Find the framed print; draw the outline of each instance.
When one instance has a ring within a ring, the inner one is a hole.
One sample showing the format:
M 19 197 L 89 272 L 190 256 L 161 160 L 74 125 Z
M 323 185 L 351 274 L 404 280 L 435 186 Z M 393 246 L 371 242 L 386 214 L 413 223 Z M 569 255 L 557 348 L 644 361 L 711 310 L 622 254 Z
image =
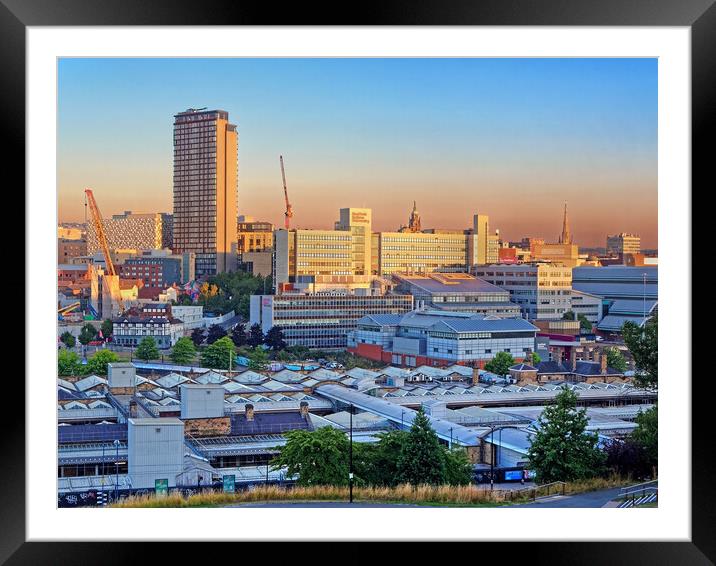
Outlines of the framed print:
M 391 2 L 363 8 L 352 22 L 309 7 L 269 18 L 262 9 L 211 3 L 200 10 L 181 3 L 63 3 L 3 1 L 0 20 L 8 165 L 24 162 L 27 220 L 25 426 L 19 418 L 6 425 L 3 499 L 7 511 L 1 549 L 7 564 L 68 563 L 96 553 L 123 562 L 137 552 L 127 541 L 258 542 L 522 542 L 531 559 L 553 563 L 629 561 L 711 563 L 716 555 L 708 457 L 707 395 L 692 381 L 691 318 L 691 187 L 706 182 L 713 115 L 715 11 L 711 1 L 590 3 L 462 2 L 407 7 Z

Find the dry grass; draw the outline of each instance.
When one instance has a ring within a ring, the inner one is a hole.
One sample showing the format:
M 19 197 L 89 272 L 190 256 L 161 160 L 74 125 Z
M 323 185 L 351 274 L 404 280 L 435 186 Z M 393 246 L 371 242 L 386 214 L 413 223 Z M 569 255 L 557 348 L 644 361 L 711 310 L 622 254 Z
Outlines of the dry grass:
M 143 496 L 132 496 L 110 506 L 115 507 L 126 508 L 141 507 L 155 508 L 164 507 L 203 507 L 255 502 L 280 501 L 346 501 L 349 497 L 348 487 L 326 486 L 296 487 L 288 488 L 276 486 L 258 486 L 253 489 L 232 494 L 220 492 L 204 492 L 185 497 L 179 493 L 173 493 L 163 497 L 156 497 L 152 494 Z M 526 488 L 517 491 L 497 489 L 491 491 L 489 487 L 467 486 L 436 486 L 422 485 L 414 487 L 410 485 L 401 485 L 396 487 L 354 487 L 353 493 L 355 501 L 368 501 L 419 504 L 450 505 L 499 505 L 526 501 L 535 497 L 534 489 Z M 566 483 L 564 490 L 567 495 L 630 485 L 634 483 L 631 479 L 618 476 L 613 476 L 606 478 L 595 478 Z M 538 488 L 536 497 L 561 493 L 561 486 L 552 486 L 548 488 Z
M 130 497 L 110 506 L 123 508 L 138 507 L 190 507 L 213 506 L 264 501 L 326 501 L 347 500 L 349 496 L 348 488 L 331 486 L 294 487 L 289 489 L 276 486 L 259 486 L 254 489 L 231 494 L 219 492 L 207 492 L 185 497 L 177 493 L 158 498 L 153 495 Z M 355 487 L 353 493 L 355 501 L 371 501 L 457 505 L 500 504 L 509 501 L 509 490 L 491 490 L 474 486 L 418 486 L 402 485 L 394 488 L 382 487 Z

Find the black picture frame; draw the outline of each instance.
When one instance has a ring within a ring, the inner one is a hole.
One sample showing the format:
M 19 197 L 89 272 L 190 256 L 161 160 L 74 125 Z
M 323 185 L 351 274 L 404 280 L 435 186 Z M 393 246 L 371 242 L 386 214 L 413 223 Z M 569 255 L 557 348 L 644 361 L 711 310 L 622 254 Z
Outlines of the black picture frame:
M 522 0 L 394 1 L 362 2 L 352 5 L 291 3 L 280 7 L 272 3 L 169 0 L 0 0 L 0 69 L 2 78 L 0 124 L 7 144 L 1 160 L 21 172 L 19 182 L 24 184 L 24 169 L 17 166 L 25 161 L 25 34 L 27 26 L 110 25 L 536 25 L 565 26 L 690 26 L 692 46 L 692 187 L 706 186 L 713 159 L 711 145 L 716 107 L 716 7 L 713 0 Z M 692 400 L 692 493 L 682 493 L 692 499 L 692 542 L 604 542 L 524 543 L 510 550 L 497 547 L 505 558 L 510 556 L 534 563 L 567 564 L 589 563 L 606 564 L 707 564 L 716 562 L 716 515 L 713 492 L 716 479 L 713 468 L 708 465 L 714 446 L 710 437 L 708 395 L 693 395 Z M 24 413 L 5 421 L 2 434 L 1 499 L 0 561 L 9 564 L 60 564 L 129 563 L 141 560 L 137 543 L 25 543 L 25 450 Z M 267 556 L 252 544 L 242 543 L 242 554 L 227 554 L 227 559 L 264 560 Z M 376 551 L 369 544 L 345 554 L 349 561 L 372 559 Z M 271 562 L 281 559 L 296 560 L 295 549 L 287 552 L 271 543 Z M 165 564 L 186 555 L 184 546 L 161 550 Z M 415 559 L 423 547 L 402 548 L 403 560 Z M 691 352 L 671 353 L 690 363 L 681 379 L 690 378 Z M 600 525 L 584 525 L 591 534 Z M 315 561 L 321 555 L 311 554 L 303 557 Z M 325 559 L 340 560 L 340 556 L 332 553 Z M 482 560 L 485 555 L 481 550 L 473 560 Z M 212 549 L 212 555 L 220 557 L 221 549 Z M 525 536 L 518 529 L 515 536 Z M 683 197 L 688 198 L 688 186 Z

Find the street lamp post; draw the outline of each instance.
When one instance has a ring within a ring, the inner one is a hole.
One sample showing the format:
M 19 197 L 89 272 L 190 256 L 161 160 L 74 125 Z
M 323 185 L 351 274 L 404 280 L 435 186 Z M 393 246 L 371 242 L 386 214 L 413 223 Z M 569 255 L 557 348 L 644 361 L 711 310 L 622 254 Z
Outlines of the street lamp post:
M 491 451 L 490 449 L 491 455 L 491 459 L 490 466 L 491 472 L 490 477 L 491 491 L 494 490 L 494 453 L 495 455 L 494 448 L 494 425 L 491 425 Z
M 114 445 L 116 449 L 115 468 L 116 475 L 115 486 L 115 502 L 117 501 L 118 493 L 118 472 L 119 458 L 118 454 L 120 442 L 117 438 L 114 441 Z
M 452 449 L 453 435 L 453 427 L 450 427 L 450 438 L 449 449 Z
M 403 422 L 404 409 L 401 409 L 401 430 L 403 430 L 404 420 Z
M 350 436 L 349 445 L 349 503 L 353 503 L 353 471 L 352 448 L 352 424 L 353 406 L 351 403 L 349 417 L 350 421 L 349 432 Z

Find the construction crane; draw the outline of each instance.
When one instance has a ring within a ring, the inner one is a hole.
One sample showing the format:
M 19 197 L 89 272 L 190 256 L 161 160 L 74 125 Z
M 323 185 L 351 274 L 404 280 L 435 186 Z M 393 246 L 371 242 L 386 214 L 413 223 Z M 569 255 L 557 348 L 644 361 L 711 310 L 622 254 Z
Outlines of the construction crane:
M 286 179 L 285 175 L 284 164 L 282 154 L 280 158 L 281 171 L 282 175 L 284 193 L 285 199 L 285 205 L 286 209 L 284 214 L 285 216 L 285 227 L 287 231 L 290 227 L 290 220 L 293 216 L 292 206 L 289 201 L 287 190 Z
M 106 266 L 106 274 L 110 276 L 116 276 L 117 274 L 111 256 L 105 232 L 101 214 L 93 195 L 93 191 L 88 187 L 85 191 L 87 204 L 89 204 L 92 220 L 100 247 L 104 255 Z M 124 306 L 121 297 L 121 291 L 119 291 L 118 303 L 119 303 L 120 312 L 124 312 Z

